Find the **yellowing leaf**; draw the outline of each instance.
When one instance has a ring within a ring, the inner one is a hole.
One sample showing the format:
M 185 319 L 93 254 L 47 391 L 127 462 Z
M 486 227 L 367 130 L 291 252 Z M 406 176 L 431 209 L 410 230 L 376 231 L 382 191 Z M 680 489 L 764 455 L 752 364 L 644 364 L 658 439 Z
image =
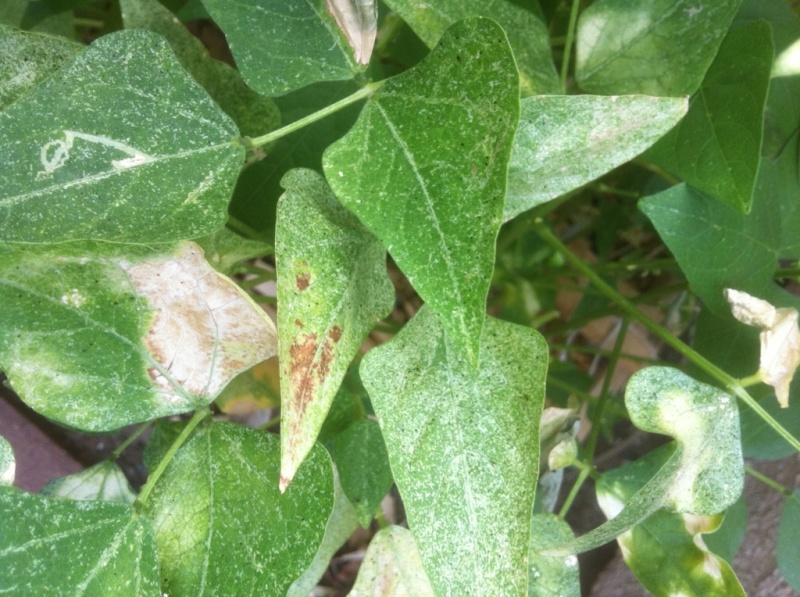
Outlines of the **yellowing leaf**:
M 800 365 L 800 331 L 798 327 L 798 311 L 793 308 L 776 308 L 768 302 L 743 292 L 732 289 L 725 289 L 725 295 L 731 306 L 734 317 L 741 322 L 761 329 L 760 337 L 761 343 L 759 374 L 763 382 L 775 388 L 777 400 L 784 409 L 788 407 L 790 386 L 795 372 Z

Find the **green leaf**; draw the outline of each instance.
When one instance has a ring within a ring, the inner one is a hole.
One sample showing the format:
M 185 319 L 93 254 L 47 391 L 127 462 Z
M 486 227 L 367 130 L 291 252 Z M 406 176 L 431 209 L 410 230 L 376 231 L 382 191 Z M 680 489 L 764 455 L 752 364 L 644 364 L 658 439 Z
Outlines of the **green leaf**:
M 26 493 L 14 488 L 0 486 L 0 517 L 3 521 L 3 531 L 0 535 L 0 593 L 19 595 L 81 595 L 160 596 L 156 548 L 151 525 L 147 519 L 140 516 L 128 505 L 102 501 L 78 501 L 46 498 Z
M 769 460 L 776 460 L 788 457 L 796 453 L 796 449 L 783 438 L 767 423 L 756 413 L 750 409 L 744 409 L 741 414 L 742 430 L 742 446 L 745 457 Z M 769 397 L 760 402 L 762 408 L 768 412 L 775 420 L 795 437 L 800 437 L 800 409 L 795 406 L 800 398 L 800 392 L 796 386 L 790 397 L 791 408 L 782 408 L 774 396 L 774 392 L 765 394 Z
M 787 583 L 796 591 L 800 591 L 800 537 L 797 531 L 800 525 L 800 490 L 796 490 L 790 495 L 786 497 L 782 511 L 778 531 L 778 539 L 776 549 L 778 567 Z
M 223 227 L 214 233 L 193 240 L 203 249 L 206 260 L 218 271 L 226 275 L 231 275 L 243 261 L 272 254 L 274 250 L 272 246 L 266 243 L 241 236 L 227 227 Z
M 78 44 L 64 39 L 33 33 L 22 32 L 0 25 L 0 111 L 20 98 L 58 70 L 84 48 Z
M 109 244 L 73 243 L 44 248 L 32 246 L 0 246 L 0 368 L 22 399 L 40 414 L 70 426 L 92 431 L 112 430 L 127 424 L 191 410 L 210 403 L 233 376 L 276 353 L 276 332 L 270 319 L 238 286 L 209 267 L 197 246 L 188 242 L 157 249 Z
M 729 564 L 706 548 L 699 534 L 714 532 L 720 525 L 723 516 L 689 516 L 661 511 L 655 513 L 617 538 L 626 563 L 645 588 L 656 597 L 669 597 L 677 594 L 728 597 L 739 596 L 744 597 L 745 593 Z M 608 517 L 616 516 L 631 498 L 670 457 L 670 449 L 658 450 L 633 463 L 606 473 L 597 485 L 598 503 Z
M 204 5 L 214 20 L 223 30 L 237 64 L 245 80 L 252 88 L 266 96 L 277 96 L 315 82 L 350 79 L 364 67 L 357 63 L 352 49 L 322 0 L 203 0 Z
M 152 33 L 137 29 L 102 37 L 69 64 L 0 114 L 0 150 L 5 166 L 0 173 L 0 241 L 42 243 L 92 239 L 142 243 L 180 240 L 214 232 L 224 224 L 228 199 L 242 163 L 243 149 L 234 141 L 238 134 L 233 124 L 179 65 L 165 40 Z
M 379 425 L 371 419 L 362 419 L 352 424 L 333 441 L 332 456 L 340 472 L 343 489 L 357 511 L 359 522 L 363 528 L 368 528 L 377 508 L 393 484 L 393 480 L 385 444 Z
M 168 40 L 180 63 L 237 125 L 242 135 L 255 136 L 267 133 L 280 125 L 280 113 L 272 100 L 258 94 L 245 85 L 239 72 L 223 62 L 212 59 L 199 39 L 190 33 L 183 24 L 177 21 L 174 15 L 156 0 L 120 0 L 120 6 L 126 29 L 144 28 L 164 36 Z
M 667 246 L 674 255 L 692 287 L 709 309 L 718 314 L 730 312 L 730 308 L 723 295 L 724 288 L 734 288 L 757 296 L 764 294 L 764 289 L 771 281 L 777 262 L 776 250 L 771 246 L 771 239 L 781 234 L 774 230 L 774 218 L 779 215 L 765 206 L 755 205 L 750 214 L 745 215 L 729 206 L 706 196 L 684 184 L 680 184 L 656 195 L 647 197 L 639 202 L 639 207 L 651 221 Z
M 361 344 L 376 322 L 390 313 L 394 303 L 394 290 L 386 272 L 386 253 L 382 245 L 355 217 L 338 202 L 322 176 L 310 170 L 292 170 L 284 177 L 283 184 L 288 191 L 279 199 L 276 232 L 276 252 L 278 299 L 279 359 L 281 370 L 281 428 L 282 454 L 281 485 L 284 489 L 314 443 L 349 364 L 356 355 Z
M 143 509 L 152 520 L 159 550 L 163 590 L 171 595 L 225 594 L 232 590 L 241 595 L 285 595 L 290 585 L 310 564 L 321 542 L 334 502 L 333 478 L 330 460 L 323 448 L 316 446 L 284 495 L 278 489 L 280 454 L 279 439 L 274 435 L 226 423 L 212 423 L 197 431 L 168 464 Z
M 463 352 L 459 352 L 444 331 L 444 325 L 433 310 L 425 306 L 390 342 L 370 351 L 362 362 L 361 373 L 383 431 L 392 470 L 407 512 L 408 521 L 435 593 L 458 595 L 518 595 L 526 592 L 528 573 L 529 526 L 538 471 L 539 443 L 538 423 L 542 410 L 548 346 L 535 330 L 489 318 L 482 332 L 480 369 L 474 369 Z
M 381 530 L 372 538 L 359 571 L 358 576 L 349 597 L 369 597 L 377 595 L 388 597 L 412 596 L 417 597 L 433 597 L 434 593 L 424 569 L 412 535 L 407 529 L 397 526 L 391 526 Z
M 544 203 L 597 178 L 612 169 L 636 157 L 674 126 L 686 114 L 687 104 L 686 99 L 639 96 L 608 97 L 583 95 L 585 96 L 541 96 L 526 98 L 521 101 L 521 114 L 508 171 L 508 186 L 503 220 L 509 220 L 522 212 Z
M 607 542 L 638 524 L 663 507 L 685 514 L 710 515 L 721 513 L 738 499 L 743 488 L 744 472 L 737 405 L 732 397 L 719 389 L 696 381 L 677 370 L 667 367 L 648 367 L 632 375 L 626 388 L 625 403 L 633 423 L 644 431 L 668 435 L 676 438 L 673 450 L 662 466 L 615 517 L 572 542 L 556 546 L 544 546 L 539 550 L 549 555 L 564 555 L 581 553 Z
M 312 562 L 303 575 L 293 582 L 287 593 L 286 597 L 308 597 L 323 576 L 330 565 L 331 560 L 352 534 L 358 526 L 358 516 L 352 504 L 343 491 L 338 475 L 334 468 L 334 502 L 333 509 L 327 523 L 324 537 Z
M 577 597 L 581 596 L 578 562 L 577 557 L 573 555 L 563 556 L 547 556 L 536 552 L 537 547 L 542 543 L 556 541 L 564 542 L 571 541 L 574 537 L 569 525 L 562 519 L 553 514 L 539 513 L 531 516 L 531 552 L 529 556 L 529 576 L 528 597 Z
M 103 461 L 78 473 L 51 480 L 41 491 L 40 494 L 47 497 L 56 497 L 77 500 L 99 500 L 129 504 L 133 504 L 136 497 L 123 471 L 116 463 L 109 461 Z
M 761 156 L 765 104 L 767 95 L 774 52 L 770 26 L 761 20 L 735 30 L 727 35 L 698 92 L 692 99 L 688 114 L 677 126 L 648 152 L 646 157 L 701 191 L 722 201 L 745 213 L 749 212 Z
M 582 12 L 578 25 L 576 56 L 576 77 L 581 88 L 590 93 L 607 94 L 642 94 L 664 96 L 690 95 L 697 90 L 742 0 L 643 0 L 633 3 L 628 0 L 599 0 Z
M 381 240 L 422 298 L 443 317 L 444 325 L 457 347 L 477 367 L 479 340 L 494 263 L 495 242 L 502 217 L 507 165 L 518 117 L 518 81 L 513 56 L 497 23 L 478 18 L 461 21 L 449 28 L 428 58 L 415 68 L 387 81 L 369 100 L 352 131 L 326 150 L 323 160 L 326 176 L 336 196 Z
M 69 38 L 75 38 L 74 22 L 74 15 L 69 12 L 64 12 L 52 15 L 31 27 L 26 26 L 26 17 L 29 10 L 34 4 L 38 4 L 41 0 L 4 0 L 0 5 L 0 23 L 20 29 L 31 29 L 36 32 Z
M 506 33 L 519 69 L 522 97 L 539 94 L 563 92 L 551 53 L 551 44 L 546 25 L 532 11 L 507 0 L 485 0 L 479 3 L 464 2 L 460 0 L 439 0 L 434 3 L 422 3 L 415 0 L 389 0 L 385 3 L 403 18 L 428 47 L 435 47 L 447 28 L 459 20 L 478 16 L 491 18 L 499 23 Z
M 13 449 L 10 443 L 0 435 L 0 486 L 6 485 L 9 486 L 13 485 L 15 477 L 16 465 Z

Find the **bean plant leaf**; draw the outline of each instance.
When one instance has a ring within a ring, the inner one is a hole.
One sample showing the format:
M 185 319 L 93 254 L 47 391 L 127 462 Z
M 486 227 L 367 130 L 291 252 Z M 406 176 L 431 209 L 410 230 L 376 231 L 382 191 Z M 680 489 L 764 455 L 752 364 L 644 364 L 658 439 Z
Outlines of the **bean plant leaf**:
M 340 471 L 343 489 L 357 511 L 360 524 L 363 528 L 368 528 L 376 510 L 392 485 L 393 479 L 384 440 L 378 423 L 370 419 L 362 419 L 353 423 L 349 427 L 336 437 L 333 443 L 332 456 Z
M 16 463 L 12 446 L 6 439 L 0 436 L 0 486 L 5 485 L 13 485 L 15 479 Z
M 674 255 L 694 290 L 713 313 L 728 313 L 729 308 L 723 294 L 724 288 L 734 288 L 756 295 L 763 295 L 765 289 L 771 282 L 777 261 L 777 255 L 769 240 L 775 236 L 772 218 L 779 214 L 755 204 L 750 214 L 746 215 L 723 203 L 707 196 L 684 184 L 681 184 L 639 201 L 639 207 L 654 225 L 663 241 Z
M 582 12 L 578 23 L 576 57 L 576 78 L 583 91 L 601 94 L 641 94 L 663 96 L 690 95 L 697 90 L 722 41 L 739 7 L 741 0 L 642 0 L 633 4 L 628 0 L 598 0 Z
M 40 3 L 39 0 L 4 0 L 0 5 L 0 23 L 20 29 L 30 29 L 36 32 L 67 38 L 74 38 L 74 16 L 68 12 L 63 12 L 59 14 L 53 14 L 32 26 L 26 22 L 29 10 Z
M 795 490 L 791 495 L 787 496 L 784 502 L 779 523 L 776 551 L 778 567 L 787 583 L 796 591 L 800 591 L 800 537 L 796 531 L 800 526 L 800 490 Z
M 278 300 L 279 358 L 281 373 L 281 436 L 282 448 L 281 489 L 285 488 L 313 445 L 348 366 L 365 338 L 377 321 L 390 313 L 394 303 L 394 290 L 386 272 L 386 252 L 378 239 L 362 226 L 356 217 L 339 203 L 322 176 L 310 170 L 292 170 L 282 180 L 287 192 L 279 199 L 276 232 L 276 247 Z
M 383 431 L 392 469 L 425 570 L 436 593 L 458 595 L 517 595 L 526 593 L 528 574 L 529 527 L 538 470 L 539 449 L 538 424 L 542 410 L 547 361 L 547 344 L 535 330 L 488 318 L 481 335 L 481 365 L 477 371 L 449 338 L 439 316 L 426 305 L 391 341 L 369 352 L 362 362 L 361 374 Z
M 257 93 L 247 87 L 238 71 L 228 65 L 211 57 L 201 42 L 166 8 L 156 0 L 120 0 L 120 7 L 126 29 L 144 28 L 162 35 L 168 40 L 180 63 L 236 124 L 242 135 L 254 136 L 267 133 L 280 125 L 280 113 L 272 100 Z
M 119 32 L 101 38 L 66 66 L 0 114 L 0 151 L 5 163 L 0 175 L 0 242 L 50 243 L 90 239 L 140 243 L 175 241 L 211 233 L 224 225 L 228 200 L 243 159 L 243 148 L 234 142 L 239 133 L 231 121 L 181 67 L 164 39 L 144 30 Z
M 0 593 L 20 595 L 53 595 L 55 588 L 62 595 L 113 595 L 137 597 L 161 595 L 158 573 L 159 568 L 153 530 L 148 520 L 134 512 L 130 505 L 101 501 L 79 501 L 47 498 L 26 493 L 15 488 L 0 486 L 0 517 L 3 521 L 3 530 L 0 534 Z
M 277 96 L 315 82 L 350 79 L 365 67 L 357 61 L 353 49 L 323 0 L 203 0 L 204 5 L 214 20 L 224 32 L 238 67 L 249 86 L 265 96 Z
M 326 525 L 323 539 L 312 562 L 301 576 L 293 582 L 285 597 L 308 597 L 316 586 L 330 565 L 331 560 L 334 556 L 358 527 L 358 514 L 344 492 L 334 467 L 334 502 L 333 509 Z
M 536 552 L 539 545 L 546 542 L 558 541 L 563 542 L 571 541 L 574 537 L 568 523 L 554 514 L 544 513 L 538 513 L 531 516 L 531 552 L 529 556 L 529 574 L 528 597 L 577 597 L 581 596 L 578 562 L 577 557 L 573 555 L 561 556 L 548 556 Z
M 719 556 L 727 562 L 732 563 L 741 546 L 746 533 L 748 518 L 748 509 L 743 495 L 733 505 L 726 510 L 722 523 L 717 529 L 703 537 L 704 542 L 711 552 Z
M 41 490 L 40 495 L 57 498 L 63 498 L 75 500 L 99 500 L 129 504 L 133 504 L 136 497 L 123 471 L 116 463 L 109 461 L 104 461 L 77 473 L 52 480 Z
M 520 75 L 520 86 L 523 97 L 538 94 L 563 92 L 551 53 L 551 43 L 545 24 L 534 12 L 508 0 L 485 0 L 479 3 L 464 2 L 460 0 L 440 0 L 436 2 L 424 3 L 413 0 L 389 0 L 385 3 L 403 18 L 428 47 L 434 48 L 447 28 L 459 20 L 479 16 L 491 18 L 499 23 L 506 33 L 515 56 Z
M 521 113 L 508 171 L 508 186 L 503 220 L 509 220 L 521 213 L 589 182 L 640 154 L 674 126 L 686 114 L 687 102 L 682 98 L 663 98 L 643 96 L 536 96 L 521 100 Z
M 475 18 L 457 22 L 445 33 L 432 53 L 420 65 L 386 82 L 368 102 L 350 133 L 328 148 L 323 157 L 324 171 L 334 193 L 383 243 L 423 299 L 440 314 L 458 349 L 477 367 L 480 332 L 485 318 L 486 298 L 494 266 L 495 242 L 502 217 L 508 159 L 518 118 L 519 93 L 515 61 L 500 27 L 489 19 Z
M 625 562 L 646 589 L 656 597 L 667 597 L 679 594 L 724 597 L 745 596 L 745 592 L 727 561 L 709 551 L 700 535 L 714 532 L 722 523 L 723 515 L 706 516 L 684 515 L 659 510 L 617 538 Z M 670 457 L 670 450 L 660 449 L 633 463 L 605 473 L 597 486 L 598 503 L 608 518 L 616 516 L 629 501 Z
M 689 111 L 684 120 L 650 150 L 647 157 L 699 190 L 746 213 L 750 210 L 761 154 L 765 103 L 769 86 L 772 61 L 774 52 L 770 26 L 762 21 L 757 21 L 728 33 L 697 94 L 693 97 Z
M 202 258 L 202 251 L 192 242 L 157 249 L 109 244 L 73 243 L 47 247 L 0 245 L 0 366 L 19 395 L 37 412 L 69 426 L 92 431 L 111 430 L 127 424 L 183 412 L 208 404 L 237 373 L 276 353 L 276 332 L 270 319 L 231 280 L 215 272 Z
M 381 530 L 372 538 L 360 568 L 358 576 L 352 590 L 349 594 L 350 597 L 369 597 L 377 595 L 384 597 L 433 597 L 434 593 L 424 569 L 412 535 L 407 529 L 397 526 L 391 526 Z
M 285 493 L 281 494 L 278 488 L 280 457 L 279 439 L 274 435 L 226 423 L 212 423 L 197 431 L 168 464 L 143 509 L 144 513 L 152 520 L 159 551 L 163 590 L 171 595 L 225 594 L 232 591 L 244 595 L 284 596 L 292 583 L 310 564 L 322 540 L 334 500 L 332 465 L 322 446 L 315 447 Z
M 735 400 L 723 391 L 696 381 L 677 370 L 667 367 L 649 367 L 639 371 L 632 376 L 626 388 L 625 401 L 632 422 L 644 431 L 669 435 L 676 438 L 672 453 L 659 470 L 629 501 L 617 516 L 575 540 L 558 546 L 546 546 L 538 550 L 549 555 L 565 555 L 581 553 L 608 542 L 664 507 L 683 514 L 710 515 L 721 513 L 737 500 L 742 492 L 744 477 L 738 410 Z
M 84 48 L 80 45 L 65 39 L 17 30 L 0 25 L 0 110 L 4 109 L 57 71 Z

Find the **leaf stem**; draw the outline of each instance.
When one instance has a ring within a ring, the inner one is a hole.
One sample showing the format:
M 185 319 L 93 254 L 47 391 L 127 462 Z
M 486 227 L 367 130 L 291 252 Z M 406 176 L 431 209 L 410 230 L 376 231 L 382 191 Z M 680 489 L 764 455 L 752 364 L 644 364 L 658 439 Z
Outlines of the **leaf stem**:
M 628 300 L 609 285 L 586 264 L 566 247 L 550 230 L 541 218 L 537 218 L 533 224 L 536 233 L 555 250 L 562 254 L 569 263 L 582 274 L 600 291 L 619 306 L 620 310 L 639 323 L 691 362 L 718 382 L 729 392 L 741 400 L 758 415 L 796 450 L 800 453 L 800 441 L 791 434 L 762 407 L 741 385 L 738 381 L 683 342 L 665 328 L 653 321 L 640 311 Z
M 154 423 L 151 421 L 142 424 L 110 454 L 109 460 L 116 460 L 121 454 L 128 447 L 145 431 Z
M 795 493 L 790 489 L 784 486 L 749 466 L 745 466 L 746 473 L 775 490 L 787 496 L 791 496 Z
M 566 94 L 566 84 L 569 66 L 574 38 L 580 0 L 572 0 L 571 12 L 566 38 L 560 76 L 561 86 Z
M 143 507 L 146 503 L 154 487 L 177 451 L 181 448 L 197 425 L 210 415 L 210 409 L 204 408 L 195 412 L 193 416 L 159 462 L 156 468 L 149 477 L 136 500 L 137 507 Z
M 247 137 L 243 137 L 243 141 L 246 148 L 250 150 L 266 145 L 325 117 L 336 112 L 349 105 L 368 97 L 381 87 L 384 81 L 379 81 L 370 83 L 348 96 L 320 110 L 267 134 L 253 138 Z

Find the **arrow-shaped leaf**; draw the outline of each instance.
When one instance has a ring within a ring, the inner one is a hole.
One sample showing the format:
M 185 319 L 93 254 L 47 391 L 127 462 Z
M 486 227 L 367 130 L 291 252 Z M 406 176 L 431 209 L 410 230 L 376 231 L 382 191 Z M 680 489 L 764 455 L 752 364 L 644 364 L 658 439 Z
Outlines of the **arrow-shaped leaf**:
M 287 192 L 279 199 L 276 232 L 276 249 L 279 311 L 278 319 L 282 396 L 281 423 L 282 458 L 281 487 L 285 488 L 313 445 L 348 366 L 366 336 L 378 320 L 389 314 L 394 302 L 394 290 L 386 272 L 386 252 L 382 245 L 333 195 L 322 176 L 310 170 L 292 170 L 282 180 Z
M 481 368 L 474 369 L 463 352 L 459 352 L 445 334 L 440 317 L 426 306 L 389 342 L 367 353 L 360 370 L 383 431 L 394 476 L 406 508 L 410 527 L 435 593 L 445 595 L 525 595 L 528 579 L 528 555 L 531 511 L 538 472 L 539 447 L 538 426 L 543 404 L 548 346 L 535 330 L 488 318 L 481 337 Z
M 450 27 L 426 60 L 413 69 L 389 80 L 371 97 L 351 131 L 326 151 L 323 160 L 326 176 L 335 194 L 382 242 L 424 300 L 443 317 L 443 323 L 459 349 L 477 366 L 480 334 L 485 316 L 486 297 L 494 266 L 495 241 L 502 217 L 507 166 L 519 109 L 518 76 L 513 56 L 500 26 L 488 19 L 470 18 Z

